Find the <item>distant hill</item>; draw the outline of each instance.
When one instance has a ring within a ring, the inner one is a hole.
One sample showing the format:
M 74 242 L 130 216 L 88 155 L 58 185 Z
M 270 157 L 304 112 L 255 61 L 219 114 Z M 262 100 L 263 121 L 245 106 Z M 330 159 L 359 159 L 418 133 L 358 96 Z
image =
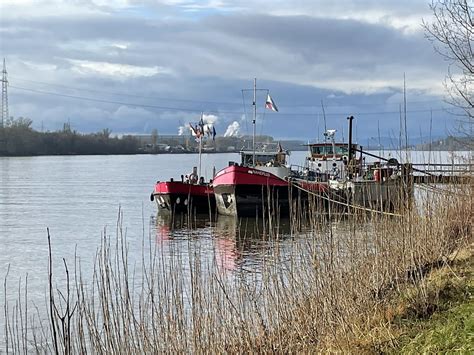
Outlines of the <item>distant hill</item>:
M 474 149 L 474 137 L 459 137 L 449 136 L 442 139 L 435 140 L 430 143 L 419 144 L 415 146 L 415 149 L 420 150 L 427 150 L 444 151 L 442 150 L 451 151 L 462 151 L 460 150 L 468 151 Z
M 432 138 L 430 143 L 429 138 L 423 137 L 413 138 L 409 138 L 409 143 L 408 148 L 416 150 L 422 150 L 449 151 L 470 150 L 474 150 L 474 138 L 472 137 L 436 136 Z M 397 139 L 386 137 L 372 138 L 357 142 L 367 150 L 376 150 L 380 149 L 391 150 L 396 150 L 400 149 L 399 144 L 399 139 Z M 401 149 L 405 148 L 403 141 Z
M 308 147 L 306 146 L 307 142 L 298 140 L 281 140 L 279 141 L 283 148 L 290 151 L 304 151 L 308 150 Z

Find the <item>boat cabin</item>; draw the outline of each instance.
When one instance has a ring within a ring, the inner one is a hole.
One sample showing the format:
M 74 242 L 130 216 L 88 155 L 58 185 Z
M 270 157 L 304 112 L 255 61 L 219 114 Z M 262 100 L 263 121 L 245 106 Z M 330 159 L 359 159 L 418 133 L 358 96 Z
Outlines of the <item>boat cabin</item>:
M 255 166 L 278 167 L 282 166 L 286 166 L 287 162 L 287 157 L 289 154 L 289 152 L 282 149 L 280 144 L 274 143 L 267 143 L 265 144 L 260 144 L 256 145 L 255 154 Z M 250 167 L 254 165 L 253 158 L 254 160 L 254 151 L 251 149 L 243 149 L 240 151 L 241 157 L 241 165 Z
M 345 178 L 348 166 L 351 165 L 353 170 L 360 165 L 360 160 L 356 158 L 357 149 L 361 148 L 356 144 L 352 144 L 353 154 L 352 162 L 349 162 L 349 148 L 347 143 L 338 143 L 334 142 L 329 142 L 308 144 L 309 153 L 306 159 L 306 167 L 308 170 L 308 175 L 314 176 L 316 180 L 325 181 L 329 179 L 336 179 Z
M 255 166 L 286 166 L 286 153 L 282 152 L 255 152 Z M 253 166 L 253 151 L 241 151 L 241 162 L 242 166 Z
M 308 144 L 309 150 L 309 158 L 314 161 L 315 159 L 322 160 L 332 159 L 339 160 L 343 160 L 344 157 L 348 157 L 349 153 L 348 144 L 344 143 L 314 143 L 312 144 Z M 354 150 L 359 148 L 357 144 L 352 144 L 354 154 L 357 152 Z

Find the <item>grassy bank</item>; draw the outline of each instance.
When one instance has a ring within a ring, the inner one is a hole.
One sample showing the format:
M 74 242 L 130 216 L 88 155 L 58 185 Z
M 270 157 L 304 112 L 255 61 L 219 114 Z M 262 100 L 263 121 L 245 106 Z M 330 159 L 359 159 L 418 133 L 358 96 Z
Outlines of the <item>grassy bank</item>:
M 402 301 L 409 301 L 404 305 L 400 305 L 401 312 L 397 315 L 393 322 L 396 327 L 398 335 L 394 341 L 394 352 L 415 353 L 448 353 L 457 352 L 474 354 L 474 261 L 471 244 L 471 249 L 464 250 L 452 262 L 431 272 L 427 279 L 428 302 L 420 308 L 420 304 L 417 300 L 416 293 L 411 287 L 406 290 L 406 297 L 402 297 Z
M 357 340 L 346 350 L 351 351 L 361 350 L 370 353 L 459 353 L 472 354 L 474 350 L 474 269 L 473 244 L 453 254 L 449 261 L 433 267 L 421 281 L 424 285 L 422 294 L 419 286 L 408 283 L 397 292 L 393 293 L 386 307 L 380 312 L 381 324 L 370 329 L 366 336 Z
M 223 271 L 218 251 L 208 263 L 208 251 L 190 247 L 183 250 L 172 249 L 172 242 L 164 253 L 163 244 L 144 238 L 142 261 L 129 261 L 128 249 L 139 246 L 129 244 L 119 219 L 115 236 L 104 235 L 91 276 L 85 277 L 77 260 L 64 262 L 64 269 L 69 281 L 65 287 L 58 287 L 58 275 L 50 273 L 48 315 L 28 321 L 25 315 L 28 305 L 22 292 L 16 302 L 6 300 L 4 306 L 6 349 L 13 352 L 34 351 L 41 353 L 195 353 L 310 352 L 322 351 L 345 352 L 410 352 L 418 346 L 411 335 L 419 334 L 419 344 L 427 339 L 421 331 L 430 332 L 430 322 L 437 322 L 435 314 L 446 312 L 471 290 L 456 282 L 471 279 L 472 255 L 467 255 L 467 266 L 455 271 L 458 262 L 453 253 L 472 244 L 472 192 L 469 186 L 453 186 L 447 189 L 426 195 L 416 208 L 408 209 L 398 216 L 361 213 L 348 218 L 335 215 L 322 215 L 316 207 L 311 209 L 304 218 L 295 215 L 295 227 L 290 235 L 281 236 L 276 228 L 278 220 L 267 218 L 266 238 L 273 248 L 261 250 L 258 272 L 249 272 L 243 269 L 232 273 Z M 241 248 L 252 241 L 246 235 L 237 235 L 234 242 Z M 460 304 L 455 314 L 469 310 Z M 447 276 L 437 276 L 436 272 L 444 272 Z M 448 339 L 448 335 L 431 335 Z

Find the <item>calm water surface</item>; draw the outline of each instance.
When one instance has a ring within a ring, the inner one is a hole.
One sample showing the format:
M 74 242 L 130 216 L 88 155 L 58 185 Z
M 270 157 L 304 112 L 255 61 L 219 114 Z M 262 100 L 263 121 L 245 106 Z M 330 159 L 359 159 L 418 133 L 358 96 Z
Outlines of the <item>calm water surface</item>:
M 120 209 L 123 215 L 123 225 L 130 247 L 131 258 L 140 257 L 143 238 L 156 234 L 158 239 L 180 236 L 176 239 L 178 243 L 190 233 L 184 228 L 175 230 L 166 216 L 157 216 L 156 204 L 150 201 L 150 195 L 157 180 L 165 180 L 191 172 L 193 166 L 197 165 L 197 155 L 136 155 L 132 156 L 61 156 L 0 158 L 0 277 L 4 277 L 10 267 L 9 278 L 13 283 L 21 276 L 28 276 L 32 297 L 44 295 L 47 267 L 47 228 L 49 228 L 53 246 L 53 256 L 60 262 L 62 257 L 73 262 L 75 253 L 80 257 L 86 275 L 101 241 L 101 236 L 104 232 L 115 235 L 118 214 Z M 239 154 L 209 154 L 202 157 L 202 173 L 207 179 L 212 175 L 213 167 L 218 170 L 226 166 L 229 161 L 239 161 Z M 209 221 L 201 221 L 201 228 L 197 230 L 200 235 L 210 237 Z M 293 157 L 304 156 L 305 152 L 296 152 Z M 218 230 L 222 223 L 212 228 Z
M 157 214 L 156 204 L 150 201 L 150 195 L 157 180 L 178 179 L 181 174 L 189 173 L 197 163 L 197 155 L 137 155 L 133 156 L 84 156 L 24 157 L 0 158 L 0 278 L 4 278 L 9 270 L 9 290 L 0 294 L 0 305 L 16 298 L 18 281 L 28 275 L 30 300 L 43 303 L 47 287 L 47 228 L 49 228 L 52 240 L 54 262 L 61 267 L 62 258 L 73 264 L 75 254 L 80 258 L 84 277 L 91 277 L 95 253 L 100 246 L 102 234 L 115 235 L 119 209 L 123 215 L 122 225 L 126 233 L 131 261 L 142 258 L 142 240 L 153 240 L 165 254 L 169 248 L 198 248 L 219 261 L 224 268 L 230 270 L 256 268 L 262 250 L 272 247 L 272 243 L 252 236 L 256 228 L 255 221 L 240 221 L 227 217 L 220 217 L 211 223 L 208 219 L 202 218 L 192 221 L 193 230 L 188 229 L 188 221 L 172 220 L 168 214 Z M 239 161 L 239 154 L 212 154 L 203 156 L 203 174 L 208 181 L 214 167 L 218 170 L 226 166 L 229 161 Z M 411 155 L 412 162 L 451 162 L 453 156 L 447 152 L 426 153 L 416 152 Z M 292 164 L 301 165 L 307 152 L 294 152 L 290 158 Z M 287 222 L 282 221 L 281 232 L 284 241 L 289 229 Z M 384 156 L 398 157 L 398 152 L 382 152 Z

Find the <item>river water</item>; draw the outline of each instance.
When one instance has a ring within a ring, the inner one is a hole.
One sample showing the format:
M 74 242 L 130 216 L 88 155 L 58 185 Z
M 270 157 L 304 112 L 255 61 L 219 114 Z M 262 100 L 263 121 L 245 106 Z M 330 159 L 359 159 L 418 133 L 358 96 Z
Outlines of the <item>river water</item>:
M 271 248 L 273 243 L 268 243 L 252 233 L 257 229 L 254 221 L 241 221 L 221 216 L 211 223 L 206 217 L 192 220 L 192 232 L 188 227 L 189 221 L 179 219 L 173 220 L 167 214 L 158 214 L 156 204 L 150 201 L 150 195 L 157 180 L 178 179 L 181 174 L 189 173 L 197 163 L 197 155 L 162 155 L 107 156 L 0 157 L 0 277 L 4 279 L 8 272 L 8 290 L 0 292 L 0 305 L 13 301 L 17 298 L 18 282 L 28 277 L 28 291 L 30 300 L 39 303 L 44 303 L 47 287 L 48 253 L 47 227 L 51 236 L 54 261 L 58 269 L 62 264 L 62 258 L 72 264 L 76 255 L 80 259 L 83 274 L 86 279 L 92 274 L 93 262 L 103 234 L 116 235 L 119 210 L 122 217 L 121 225 L 127 237 L 130 260 L 141 260 L 143 240 L 151 240 L 163 250 L 196 247 L 218 260 L 225 270 L 252 269 L 258 268 L 258 259 L 262 248 Z M 211 177 L 214 166 L 218 170 L 226 166 L 229 161 L 239 161 L 238 153 L 202 155 L 202 171 L 207 180 Z M 449 152 L 426 153 L 411 153 L 413 162 L 451 162 L 453 157 Z M 307 152 L 294 152 L 290 158 L 292 164 L 301 165 Z M 281 221 L 281 232 L 284 237 L 288 232 L 288 221 Z M 242 246 L 237 235 L 250 235 Z M 384 156 L 397 157 L 397 152 L 383 152 Z M 248 234 L 245 229 L 252 229 Z

